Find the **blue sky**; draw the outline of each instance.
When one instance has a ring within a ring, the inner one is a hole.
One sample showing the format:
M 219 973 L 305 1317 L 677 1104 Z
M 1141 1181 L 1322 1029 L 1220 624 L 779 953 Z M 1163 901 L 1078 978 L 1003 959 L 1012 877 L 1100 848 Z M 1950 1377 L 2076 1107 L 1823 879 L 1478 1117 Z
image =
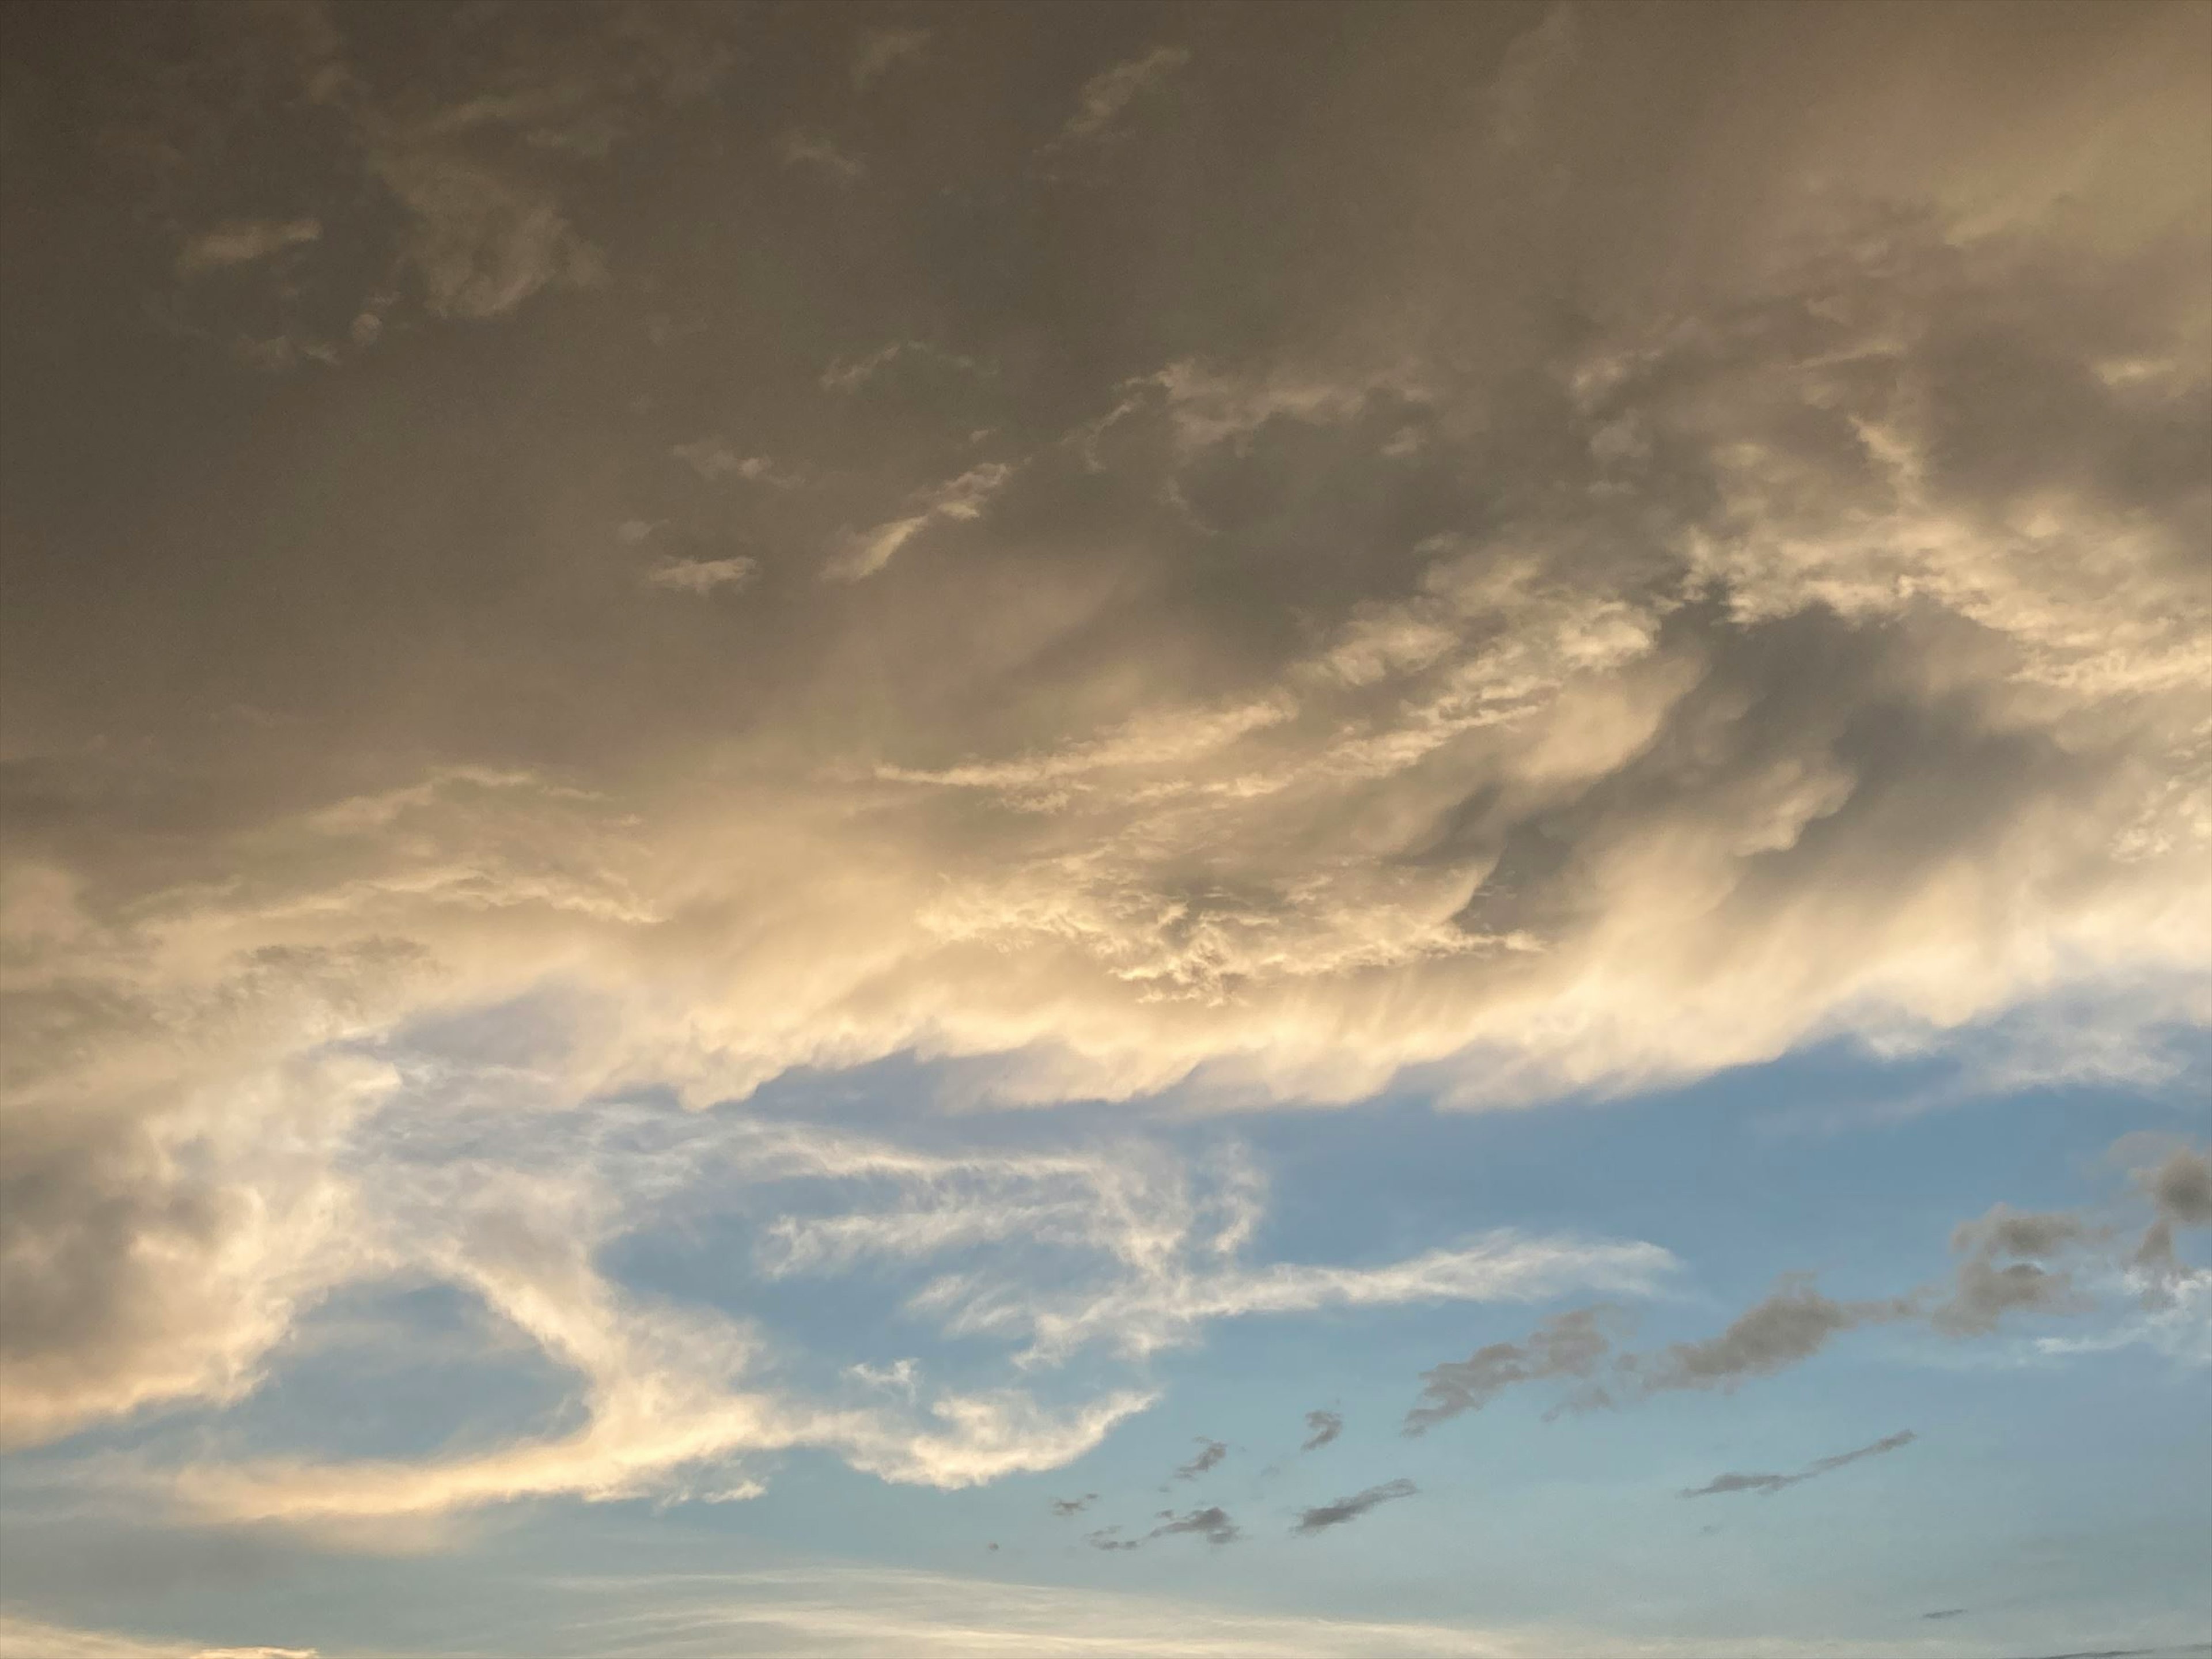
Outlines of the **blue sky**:
M 2211 11 L 2199 0 L 1911 6 L 1156 0 L 775 7 L 719 0 L 137 0 L 8 9 L 0 38 L 0 1652 L 10 1659 L 1449 1658 L 1979 1659 L 2212 1651 L 2212 726 Z

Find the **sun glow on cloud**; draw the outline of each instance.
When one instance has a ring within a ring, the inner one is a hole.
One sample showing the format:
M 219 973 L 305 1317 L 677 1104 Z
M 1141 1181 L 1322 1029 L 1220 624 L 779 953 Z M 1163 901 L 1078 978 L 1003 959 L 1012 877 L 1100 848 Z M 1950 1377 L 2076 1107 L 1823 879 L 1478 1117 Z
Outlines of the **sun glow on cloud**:
M 1554 1415 L 1658 1418 L 1847 1350 L 1923 1366 L 2203 1365 L 2211 1356 L 2203 1117 L 2183 1110 L 2212 1020 L 2212 38 L 2202 5 L 1973 9 L 1069 6 L 1051 45 L 1012 10 L 772 15 L 741 7 L 394 8 L 301 3 L 117 10 L 109 32 L 10 16 L 0 636 L 0 1437 L 35 1492 L 127 1493 L 134 1527 L 375 1551 L 462 1551 L 460 1522 L 763 1499 L 810 1468 L 951 1506 L 1066 1466 L 1054 1571 L 1360 1547 L 1448 1501 L 1407 1451 L 1485 1431 L 1533 1389 Z M 1961 1198 L 1948 1263 L 1846 1273 L 1781 1236 L 1731 1305 L 1706 1242 L 1759 1209 L 1656 1169 L 1580 1203 L 1439 1168 L 1456 1208 L 1358 1183 L 1292 1215 L 1267 1146 L 1285 1124 L 1370 1113 L 1378 1136 L 1593 1121 L 1580 1113 L 1816 1055 L 1918 1078 L 1876 1114 L 1807 1106 L 1834 1134 L 2073 1089 L 2112 1103 L 2102 1200 Z M 799 1652 L 1521 1652 L 1557 1635 L 1491 1624 L 1291 1617 L 1000 1584 L 975 1629 L 944 1612 L 981 1581 L 881 1566 L 850 1606 L 829 1568 L 762 1612 L 726 1583 L 673 1618 Z M 1174 1409 L 1179 1378 L 1242 1339 L 1359 1345 L 1404 1341 L 1384 1410 L 1301 1396 L 1250 1488 L 1221 1424 L 1141 1516 L 1094 1469 Z M 1844 1502 L 1943 1456 L 1939 1432 L 1883 1418 L 1700 1461 L 1652 1492 Z M 472 1364 L 450 1432 L 399 1435 L 317 1407 L 318 1364 L 431 1360 L 392 1334 L 442 1297 Z M 64 1654 L 202 1652 L 33 1620 L 27 1602 L 0 1636 Z M 1629 1346 L 1639 1316 L 1711 1323 Z

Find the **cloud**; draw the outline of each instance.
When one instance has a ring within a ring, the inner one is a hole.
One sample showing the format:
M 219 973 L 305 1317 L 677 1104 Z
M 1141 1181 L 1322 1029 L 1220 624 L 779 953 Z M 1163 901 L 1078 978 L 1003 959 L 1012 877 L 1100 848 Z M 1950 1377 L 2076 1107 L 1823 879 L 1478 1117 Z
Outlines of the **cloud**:
M 1411 1480 L 1401 1478 L 1372 1486 L 1351 1496 L 1304 1510 L 1292 1531 L 1299 1534 L 1312 1534 L 1354 1520 L 1381 1504 L 1414 1495 L 1419 1490 Z
M 605 281 L 605 258 L 599 250 L 580 236 L 550 193 L 525 178 L 483 164 L 441 145 L 401 143 L 372 159 L 377 175 L 410 216 L 402 253 L 422 288 L 424 306 L 434 318 L 479 320 L 503 315 L 548 287 L 593 287 Z
M 1193 1458 L 1176 1469 L 1172 1478 L 1178 1480 L 1194 1480 L 1219 1465 L 1228 1454 L 1229 1449 L 1225 1443 L 1200 1437 L 1197 1441 L 1201 1449 Z
M 649 586 L 702 595 L 725 588 L 735 589 L 750 584 L 758 574 L 758 562 L 748 556 L 735 556 L 716 560 L 673 558 L 662 561 L 647 573 L 644 579 Z
M 1098 1495 L 1094 1492 L 1087 1492 L 1074 1499 L 1053 1499 L 1049 1501 L 1049 1506 L 1054 1516 L 1066 1518 L 1082 1512 L 1096 1501 Z
M 315 242 L 323 235 L 321 222 L 311 216 L 284 220 L 252 220 L 228 222 L 187 240 L 178 255 L 178 270 L 189 276 L 259 261 L 295 247 Z
M 1199 1534 L 1215 1546 L 1239 1540 L 1243 1535 L 1231 1516 L 1219 1506 L 1210 1506 L 1179 1515 L 1171 1510 L 1159 1511 L 1157 1524 L 1138 1537 L 1124 1538 L 1119 1527 L 1103 1528 L 1086 1535 L 1085 1541 L 1093 1548 L 1109 1552 L 1125 1552 L 1138 1549 L 1159 1538 L 1185 1534 Z
M 785 167 L 799 166 L 814 167 L 842 184 L 849 184 L 866 175 L 867 169 L 863 161 L 846 152 L 829 135 L 795 129 L 785 131 L 777 142 L 777 153 Z
M 2173 1295 L 2176 1286 L 2192 1283 L 2204 1271 L 2184 1269 L 2176 1256 L 2175 1231 L 2212 1226 L 2212 1158 L 2191 1146 L 2174 1146 L 2154 1168 L 2137 1172 L 2137 1182 L 2152 1201 L 2154 1215 L 2136 1252 L 2135 1263 L 2157 1280 L 2150 1292 L 2154 1298 Z
M 1820 1351 L 1833 1335 L 1869 1324 L 1890 1322 L 1912 1316 L 1915 1306 L 1906 1298 L 1839 1303 L 1818 1292 L 1808 1275 L 1786 1275 L 1772 1293 L 1739 1316 L 1719 1335 L 1701 1342 L 1674 1344 L 1632 1364 L 1638 1389 L 1645 1393 L 1688 1389 L 1731 1389 L 1747 1377 L 1768 1375 L 1795 1366 Z
M 1126 60 L 1094 75 L 1079 91 L 1076 108 L 1054 142 L 1058 144 L 1102 141 L 1113 136 L 1125 112 L 1139 98 L 1189 63 L 1190 53 L 1182 46 L 1158 46 L 1140 58 Z
M 281 370 L 307 361 L 337 364 L 376 343 L 406 295 L 433 318 L 465 320 L 501 317 L 548 289 L 594 287 L 605 279 L 604 253 L 576 230 L 563 204 L 571 168 L 602 163 L 648 114 L 697 97 L 728 67 L 727 22 L 703 14 L 633 14 L 611 30 L 599 14 L 581 12 L 534 30 L 481 30 L 446 41 L 440 67 L 459 75 L 391 74 L 388 62 L 405 62 L 406 33 L 392 59 L 354 52 L 349 33 L 323 5 L 234 8 L 205 24 L 199 52 L 166 70 L 129 60 L 100 101 L 118 116 L 103 142 L 140 161 L 131 183 L 146 194 L 141 210 L 179 228 L 175 269 L 188 279 L 228 269 L 252 279 L 179 295 L 163 314 L 181 333 L 229 341 L 259 367 Z M 246 157 L 257 148 L 288 158 L 284 176 L 320 204 L 315 214 L 236 213 L 240 181 L 274 173 Z
M 988 502 L 1012 477 L 1013 468 L 1004 463 L 988 463 L 971 469 L 922 494 L 913 503 L 916 510 L 848 538 L 845 545 L 824 567 L 825 578 L 855 582 L 880 572 L 915 536 L 940 522 L 971 522 L 981 517 Z
M 1345 1421 L 1340 1414 L 1334 1411 L 1317 1409 L 1306 1413 L 1305 1419 L 1310 1437 L 1301 1444 L 1301 1451 L 1312 1451 L 1330 1443 L 1341 1435 Z
M 781 467 L 767 456 L 744 453 L 718 435 L 710 435 L 675 446 L 671 453 L 692 469 L 702 478 L 711 483 L 728 477 L 781 488 L 792 488 L 803 481 L 797 473 Z
M 549 1351 L 596 1331 L 578 1402 L 623 1406 L 686 1328 L 580 1267 L 557 1320 L 482 1263 L 486 1251 L 360 1144 L 399 1098 L 446 1089 L 480 1103 L 478 1141 L 527 1164 L 580 1101 L 664 1096 L 703 1112 L 789 1072 L 921 1054 L 963 1101 L 1098 1103 L 1174 1091 L 1176 1109 L 1363 1099 L 1393 1084 L 1460 1109 L 1632 1089 L 1841 1040 L 1899 1057 L 1984 1042 L 2075 1063 L 2203 1023 L 2207 816 L 2201 196 L 2194 177 L 2099 157 L 2202 154 L 2164 101 L 2096 110 L 2006 87 L 1986 129 L 2068 161 L 2069 208 L 2008 162 L 1905 120 L 1880 159 L 1817 138 L 1791 98 L 1721 107 L 1719 172 L 1663 135 L 1617 162 L 1633 223 L 1537 178 L 1647 66 L 1635 14 L 1589 13 L 1508 168 L 1408 106 L 1406 135 L 1474 168 L 1368 168 L 1356 211 L 1274 200 L 1233 167 L 1189 177 L 1191 270 L 1218 274 L 1165 310 L 1141 240 L 1040 249 L 1055 309 L 1000 329 L 1010 220 L 941 250 L 891 215 L 868 295 L 715 381 L 641 388 L 607 365 L 599 289 L 573 350 L 453 390 L 389 354 L 422 429 L 326 450 L 350 404 L 181 516 L 117 493 L 115 599 L 100 628 L 43 600 L 6 653 L 34 716 L 9 754 L 4 1409 L 18 1438 L 249 1393 L 318 1299 L 405 1267 L 527 1309 Z M 714 73 L 710 8 L 637 9 L 618 32 L 547 21 L 465 31 L 437 78 L 385 85 L 319 11 L 209 14 L 252 46 L 183 63 L 112 148 L 143 167 L 149 267 L 209 339 L 287 363 L 445 320 L 499 319 L 601 276 L 682 282 L 650 259 L 611 162 L 714 152 L 669 117 Z M 1423 1302 L 1645 1293 L 1672 1259 L 1634 1241 L 1485 1235 L 1380 1265 L 1251 1261 L 1231 1186 L 1090 1152 L 1000 1167 L 908 1151 L 920 1173 L 759 1242 L 763 1273 L 866 1260 L 916 1272 L 898 1308 L 1005 1358 L 952 1419 L 771 1397 L 758 1375 L 674 1374 L 692 1439 L 604 1427 L 554 1456 L 374 1479 L 399 1497 L 681 1484 L 684 1448 L 815 1435 L 892 1470 L 953 1476 L 1079 1443 L 1122 1383 L 1030 1416 L 998 1389 L 1085 1356 L 1129 1365 L 1231 1318 Z M 959 580 L 760 585 L 744 606 L 653 604 L 637 568 L 568 549 L 562 527 L 658 520 L 630 486 L 713 420 L 814 457 L 820 418 L 853 445 L 836 574 L 862 576 L 959 523 Z M 173 283 L 177 251 L 206 228 L 295 209 L 206 193 L 254 133 L 351 188 L 307 195 L 325 234 L 226 283 Z M 826 352 L 921 329 L 1003 363 L 987 416 L 817 398 Z M 1568 1382 L 1717 1388 L 1889 1316 L 1800 1287 L 1757 1326 Z M 1991 1231 L 1961 1248 L 1946 1318 L 1969 1326 L 2103 1290 L 2104 1243 L 2018 1256 Z M 512 1055 L 411 1051 L 413 1033 L 559 994 L 564 1042 Z M 693 313 L 771 319 L 789 293 L 712 244 Z M 1529 1340 L 1450 1376 L 1420 1409 L 1467 1409 L 1556 1355 Z M 2094 68 L 2188 62 L 2158 21 L 2100 35 Z M 1030 1213 L 1061 1235 L 1065 1279 L 998 1255 Z M 653 1213 L 632 1169 L 592 1198 L 623 1217 Z M 1349 131 L 1323 108 L 1291 175 Z M 240 702 L 288 711 L 282 730 L 210 717 Z M 1094 137 L 1135 111 L 1111 70 Z M 1024 446 L 970 467 L 987 418 Z M 1810 143 L 1843 184 L 1798 188 Z M 2145 1245 L 2194 1213 L 2177 1188 Z M 711 1320 L 702 1357 L 744 1345 Z
M 1840 1302 L 1820 1292 L 1809 1273 L 1784 1273 L 1771 1292 L 1712 1337 L 1640 1353 L 1615 1352 L 1620 1311 L 1603 1304 L 1556 1315 L 1520 1343 L 1497 1343 L 1422 1373 L 1423 1391 L 1404 1418 L 1409 1436 L 1486 1404 L 1506 1388 L 1533 1381 L 1568 1378 L 1584 1383 L 1555 1411 L 1609 1407 L 1680 1389 L 1732 1391 L 1749 1378 L 1776 1374 L 1812 1358 L 1838 1334 L 1868 1327 L 1924 1322 L 1937 1335 L 1959 1340 L 1991 1335 L 2014 1315 L 2082 1315 L 2097 1306 L 2076 1282 L 2077 1266 L 2093 1266 L 2140 1292 L 2150 1311 L 2146 1320 L 2086 1338 L 2038 1338 L 2037 1347 L 2046 1353 L 2100 1351 L 2147 1340 L 2179 1356 L 2212 1360 L 2203 1338 L 2200 1304 L 2212 1306 L 2212 1270 L 2145 1266 L 2142 1248 L 2125 1259 L 2112 1253 L 2114 1231 L 2072 1212 L 2022 1212 L 2001 1204 L 1954 1230 L 1951 1246 L 1959 1258 L 1949 1281 L 1887 1297 Z M 2140 1184 L 2162 1220 L 2166 1170 L 2178 1170 L 2184 1206 L 2194 1202 L 2192 1151 L 2183 1147 Z M 1838 1465 L 1823 1462 L 1800 1475 L 1726 1475 L 1713 1490 L 1773 1489 Z M 2146 1240 L 2157 1243 L 2156 1220 Z
M 1867 1457 L 1883 1455 L 1912 1443 L 1918 1437 L 1909 1429 L 1887 1437 L 1854 1450 L 1819 1459 L 1802 1470 L 1790 1474 L 1730 1473 L 1721 1474 L 1700 1487 L 1683 1490 L 1679 1495 L 1688 1498 L 1753 1491 L 1765 1497 Z
M 1440 1422 L 1487 1404 L 1501 1390 L 1519 1382 L 1559 1376 L 1588 1377 L 1613 1349 L 1607 1327 L 1617 1318 L 1617 1310 L 1602 1305 L 1569 1310 L 1544 1322 L 1522 1344 L 1498 1343 L 1478 1350 L 1464 1361 L 1443 1364 L 1424 1373 L 1421 1399 L 1407 1414 L 1404 1431 L 1415 1436 Z
M 1934 1610 L 1919 1615 L 1924 1620 L 1942 1620 L 1964 1616 L 1969 1609 L 1955 1607 Z
M 863 88 L 899 64 L 917 62 L 925 56 L 932 36 L 929 29 L 918 27 L 864 28 L 855 38 L 850 76 L 856 88 Z
M 2089 1230 L 2078 1217 L 2064 1212 L 2020 1212 L 2001 1204 L 1977 1220 L 1961 1224 L 1954 1232 L 1953 1249 L 1960 1255 L 1951 1296 L 1929 1316 L 1937 1331 L 1949 1336 L 1987 1334 L 2009 1312 L 2064 1312 L 2079 1307 L 2071 1272 L 2039 1264 L 2072 1251 L 2089 1239 Z
M 1083 1386 L 1040 1392 L 1044 1375 L 1086 1344 L 1129 1360 L 1197 1337 L 1211 1319 L 1317 1305 L 1545 1293 L 1542 1287 L 1659 1272 L 1663 1252 L 1518 1238 L 1375 1267 L 1279 1269 L 1240 1260 L 1264 1203 L 1242 1161 L 1188 1165 L 1146 1144 L 947 1153 L 727 1108 L 700 1115 L 671 1105 L 536 1106 L 534 1134 L 509 1146 L 502 1129 L 524 1099 L 432 1053 L 400 1048 L 378 1061 L 301 1073 L 295 1121 L 240 1109 L 251 1097 L 226 1091 L 226 1132 L 304 1166 L 284 1179 L 303 1194 L 299 1214 L 246 1208 L 192 1243 L 234 1280 L 175 1247 L 146 1257 L 142 1289 L 113 1261 L 88 1256 L 73 1281 L 34 1278 L 21 1251 L 10 1259 L 6 1397 L 14 1438 L 36 1439 L 143 1401 L 238 1398 L 261 1380 L 296 1317 L 340 1285 L 447 1283 L 483 1308 L 493 1326 L 577 1380 L 560 1426 L 417 1458 L 200 1457 L 159 1472 L 155 1485 L 193 1515 L 323 1529 L 396 1528 L 403 1538 L 456 1511 L 538 1498 L 739 1500 L 763 1489 L 759 1457 L 813 1446 L 888 1481 L 957 1487 L 1065 1466 L 1155 1399 L 1140 1373 L 1120 1382 L 1086 1368 Z M 913 1273 L 902 1316 L 985 1344 L 1000 1370 L 961 1388 L 927 1388 L 918 1369 L 865 1354 L 842 1364 L 844 1389 L 796 1389 L 775 1379 L 787 1338 L 697 1302 L 668 1302 L 616 1284 L 601 1264 L 607 1243 L 647 1223 L 716 1214 L 747 1226 L 761 1274 L 843 1273 L 872 1260 Z M 454 790 L 492 796 L 535 781 L 492 775 L 404 799 L 366 799 L 323 817 L 329 836 L 390 836 Z M 77 1203 L 47 1166 L 3 1224 L 54 1238 L 48 1207 Z M 1202 1440 L 1184 1478 L 1216 1468 L 1228 1447 Z M 283 1166 L 235 1163 L 236 1178 L 270 1184 Z M 149 1231 L 126 1212 L 119 1241 Z
M 1171 1511 L 1161 1511 L 1161 1522 L 1145 1535 L 1149 1540 L 1166 1536 L 1193 1534 L 1203 1536 L 1210 1544 L 1219 1545 L 1237 1540 L 1242 1536 L 1237 1526 L 1224 1510 L 1215 1505 L 1177 1516 Z
M 34 1659 L 318 1659 L 320 1650 L 313 1647 L 232 1646 L 212 1647 L 187 1640 L 149 1639 L 64 1626 L 0 1613 L 0 1652 Z
M 860 356 L 836 358 L 821 374 L 819 383 L 823 391 L 848 393 L 857 392 L 898 364 L 921 365 L 973 374 L 987 373 L 985 368 L 972 357 L 945 349 L 924 340 L 896 341 Z

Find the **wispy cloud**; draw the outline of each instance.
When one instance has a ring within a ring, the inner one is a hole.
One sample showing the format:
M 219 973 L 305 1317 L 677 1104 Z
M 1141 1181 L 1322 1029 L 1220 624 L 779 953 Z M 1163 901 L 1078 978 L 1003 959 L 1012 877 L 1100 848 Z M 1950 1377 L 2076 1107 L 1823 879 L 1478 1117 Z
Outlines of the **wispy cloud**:
M 832 137 L 820 132 L 795 129 L 786 131 L 777 141 L 777 152 L 785 166 L 811 167 L 840 183 L 849 184 L 866 175 L 867 169 L 864 162 L 844 149 Z
M 733 556 L 716 560 L 681 557 L 666 559 L 649 568 L 643 579 L 650 586 L 702 595 L 724 589 L 736 589 L 750 584 L 758 574 L 758 562 L 745 556 Z
M 1683 1490 L 1679 1495 L 1686 1498 L 1753 1492 L 1766 1497 L 1868 1457 L 1883 1455 L 1913 1443 L 1918 1437 L 1915 1432 L 1907 1429 L 1850 1451 L 1819 1459 L 1801 1470 L 1788 1474 L 1724 1473 L 1701 1486 Z
M 674 446 L 671 453 L 703 479 L 711 482 L 731 477 L 786 489 L 795 487 L 805 481 L 798 471 L 781 466 L 769 456 L 746 453 L 720 436 L 711 434 Z
M 1116 64 L 1092 76 L 1079 91 L 1076 107 L 1054 142 L 1061 145 L 1099 141 L 1112 137 L 1133 104 L 1189 63 L 1190 52 L 1179 46 L 1162 46 L 1142 56 Z
M 257 262 L 290 249 L 319 241 L 324 231 L 319 221 L 310 216 L 283 220 L 232 221 L 188 239 L 179 252 L 177 263 L 179 271 L 189 276 Z
M 823 567 L 825 579 L 854 582 L 880 572 L 915 537 L 940 522 L 971 522 L 981 517 L 988 503 L 1013 476 L 1013 467 L 1003 463 L 988 463 L 968 471 L 919 496 L 914 502 L 915 511 L 851 536 Z
M 1400 1478 L 1370 1487 L 1351 1496 L 1304 1510 L 1292 1530 L 1298 1534 L 1310 1535 L 1355 1520 L 1380 1504 L 1415 1495 L 1419 1488 L 1409 1480 Z

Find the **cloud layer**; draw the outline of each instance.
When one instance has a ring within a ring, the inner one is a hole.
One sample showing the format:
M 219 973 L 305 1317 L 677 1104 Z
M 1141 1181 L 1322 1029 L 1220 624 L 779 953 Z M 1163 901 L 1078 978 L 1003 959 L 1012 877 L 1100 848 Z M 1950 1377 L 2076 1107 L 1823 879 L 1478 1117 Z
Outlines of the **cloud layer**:
M 959 1486 L 1065 1464 L 1152 1398 L 1147 1362 L 1223 1322 L 1356 1308 L 1648 1294 L 1677 1264 L 1638 1239 L 1471 1230 L 1357 1266 L 1261 1250 L 1262 1182 L 1237 1155 L 1190 1161 L 1121 1123 L 1140 1097 L 1195 1114 L 1407 1091 L 1471 1109 L 1689 1079 L 1835 1039 L 1899 1055 L 1962 1043 L 2007 1081 L 2166 1081 L 2157 1034 L 2206 1022 L 2212 787 L 2208 203 L 2202 10 L 2126 8 L 2019 43 L 1994 14 L 1385 9 L 1348 45 L 1306 12 L 1154 38 L 1094 19 L 1066 55 L 847 23 L 769 75 L 746 10 L 649 5 L 427 13 L 306 4 L 118 13 L 112 32 L 27 24 L 8 131 L 9 305 L 0 887 L 0 1429 L 16 1444 L 251 1401 L 315 1310 L 363 1285 L 442 1285 L 562 1377 L 571 1415 L 544 1433 L 422 1458 L 195 1457 L 158 1472 L 191 1505 L 230 1519 L 408 1520 L 514 1499 L 747 1492 L 775 1452 L 811 1446 L 890 1480 Z M 1994 1211 L 1961 1228 L 1946 1284 L 1847 1302 L 1794 1278 L 1714 1337 L 1621 1358 L 1609 1314 L 1588 1307 L 1429 1371 L 1408 1426 L 1424 1429 L 1532 1380 L 1634 1395 L 1733 1387 L 1875 1324 L 1971 1337 L 2124 1290 L 2148 1341 L 2185 1345 L 2207 1293 L 2174 1242 L 2212 1212 L 2200 1153 L 2148 1166 L 2125 1259 L 2094 1217 Z M 728 1221 L 765 1286 L 896 1279 L 896 1317 L 990 1356 L 957 1382 L 854 1352 L 818 1387 L 750 1312 L 623 1281 L 617 1248 L 676 1219 Z M 945 1105 L 1081 1104 L 1088 1125 L 1049 1147 L 793 1124 L 743 1104 L 768 1082 L 908 1054 L 939 1062 Z M 1991 66 L 1917 102 L 1887 67 L 1922 58 Z M 2058 1038 L 2022 1009 L 2086 1009 Z

